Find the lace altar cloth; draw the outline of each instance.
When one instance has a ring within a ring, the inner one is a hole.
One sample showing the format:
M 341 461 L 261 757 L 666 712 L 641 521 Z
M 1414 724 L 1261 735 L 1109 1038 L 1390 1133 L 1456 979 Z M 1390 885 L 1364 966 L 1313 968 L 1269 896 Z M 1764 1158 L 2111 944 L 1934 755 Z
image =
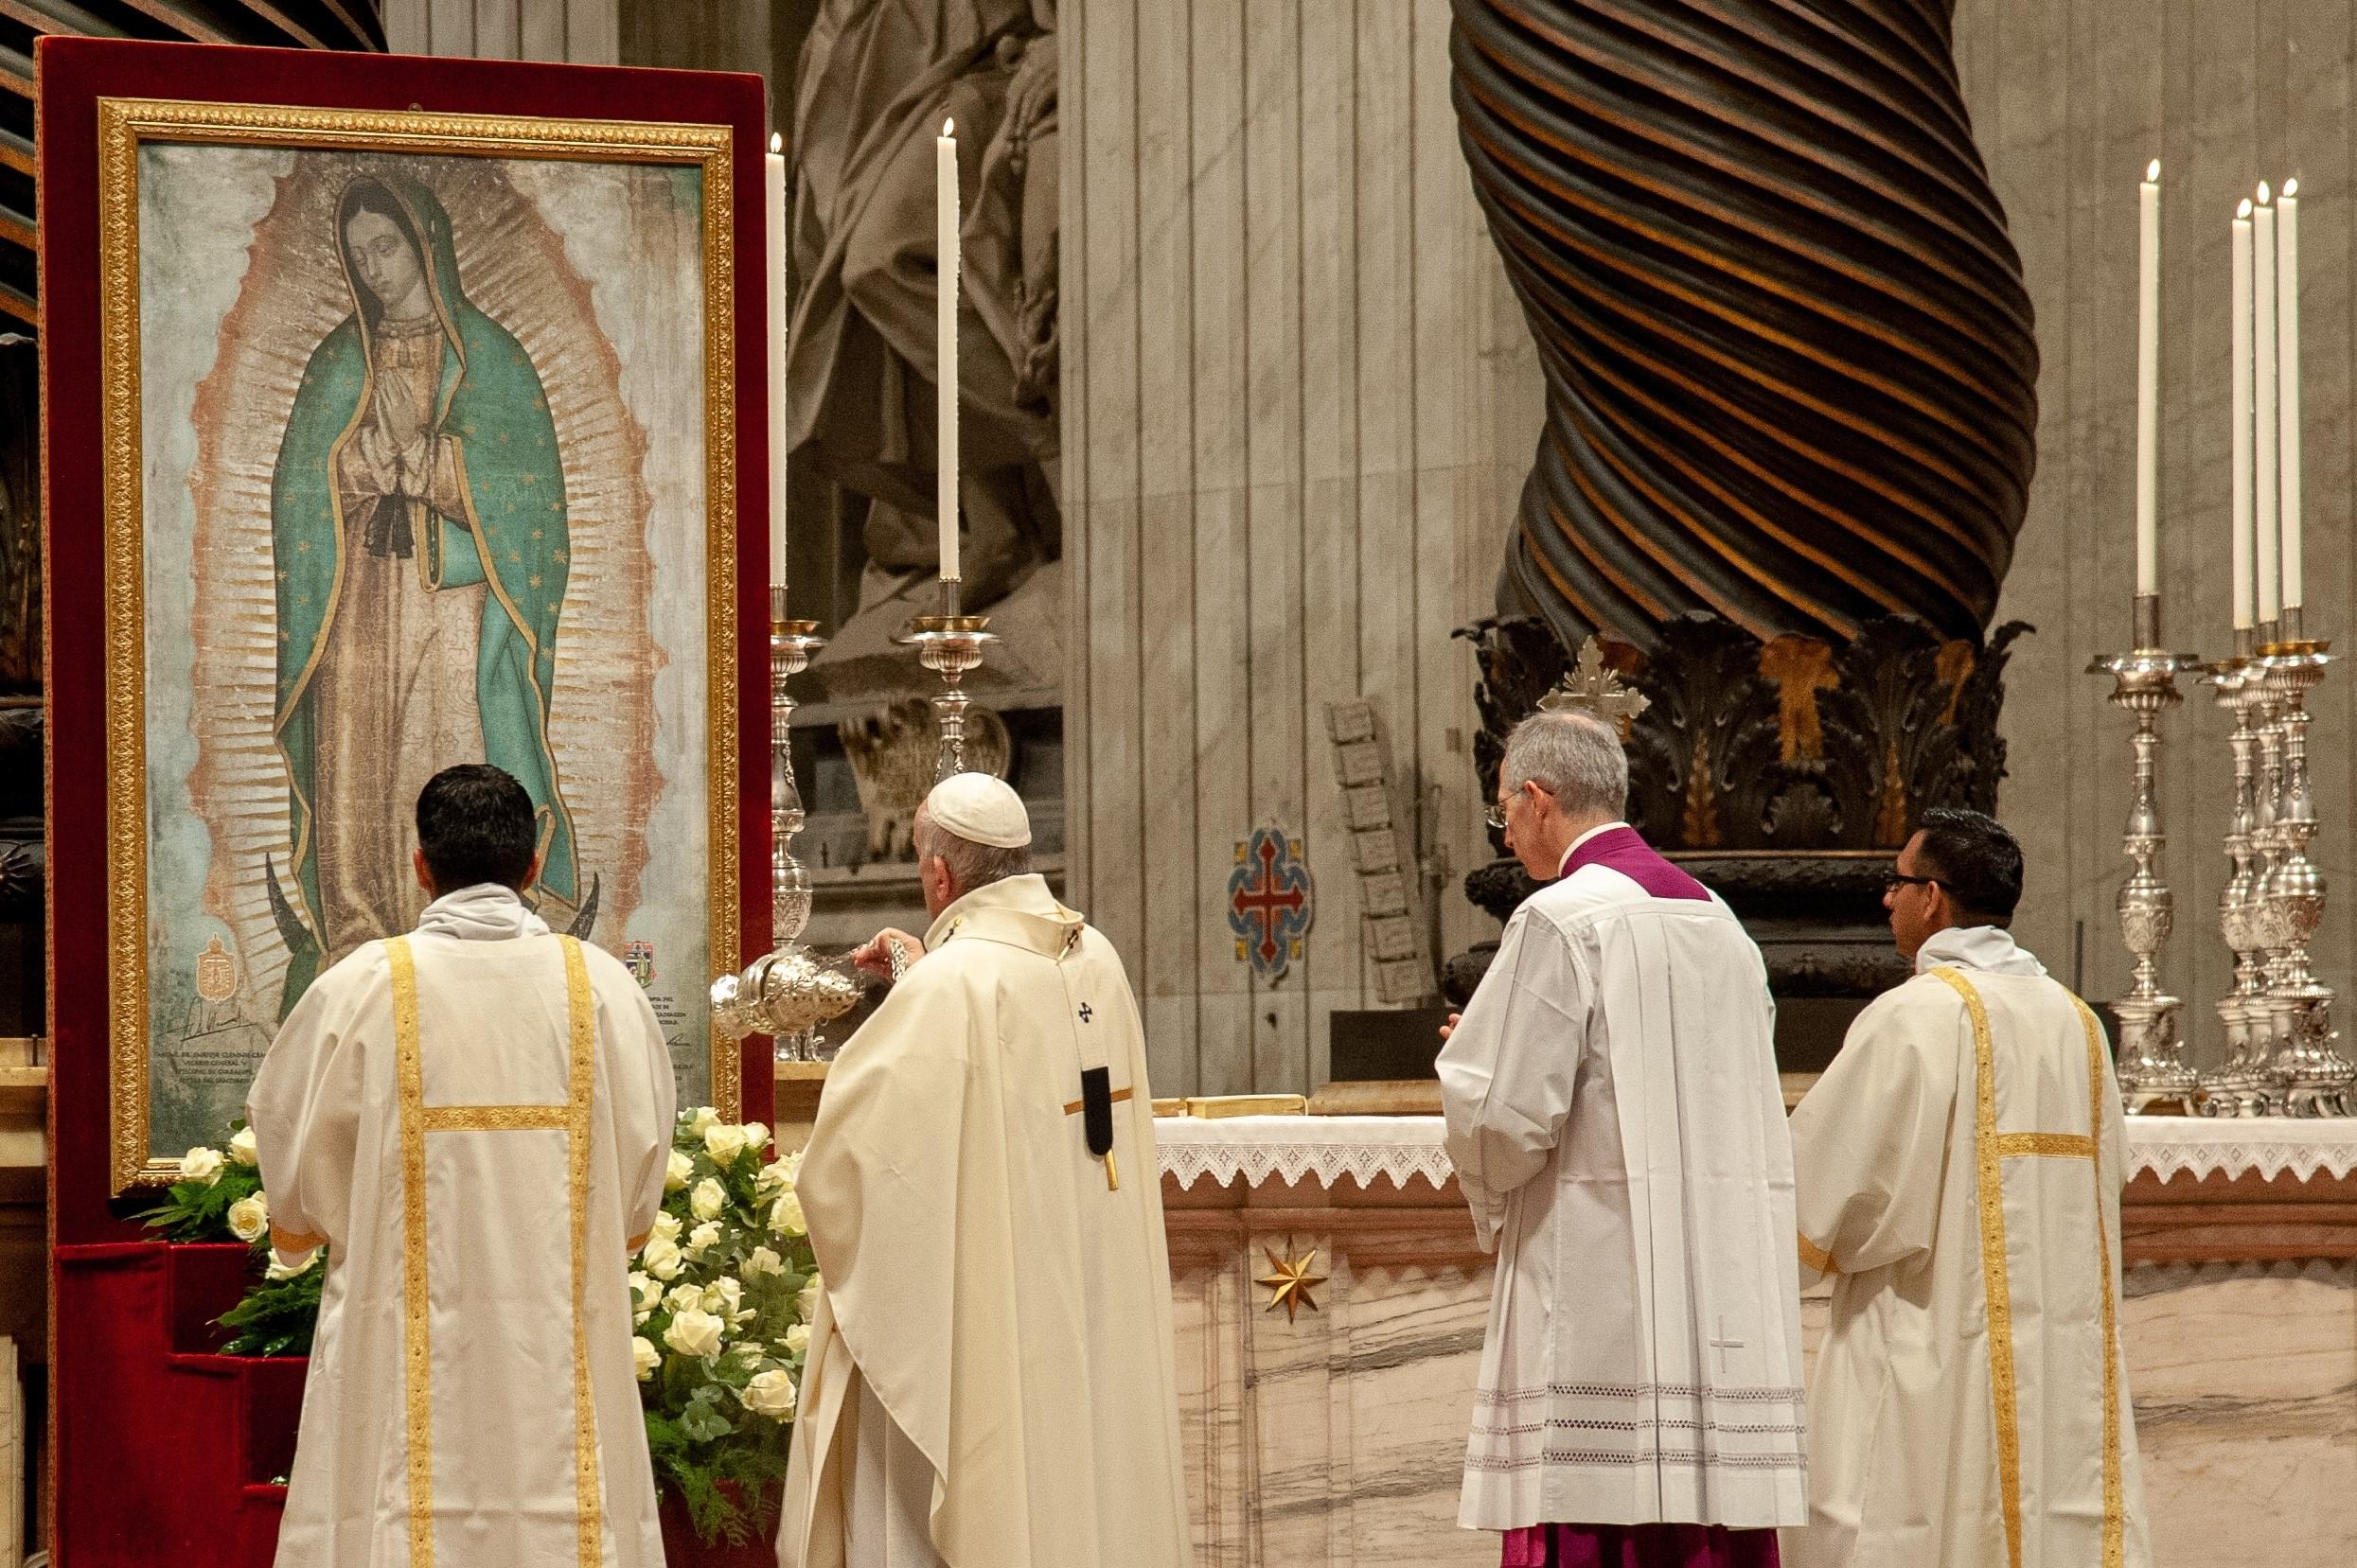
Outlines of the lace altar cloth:
M 2322 1172 L 2337 1180 L 2357 1172 L 2357 1119 L 2220 1119 L 2176 1116 L 2139 1116 L 2127 1119 L 2131 1175 L 2150 1172 L 2167 1182 L 2182 1172 L 2198 1179 L 2215 1174 L 2230 1178 L 2253 1172 L 2269 1179 L 2288 1171 L 2304 1182 Z
M 1443 1146 L 1444 1123 L 1436 1117 L 1304 1117 L 1166 1118 L 1155 1121 L 1161 1169 L 1188 1189 L 1204 1176 L 1224 1187 L 1241 1177 L 1249 1185 L 1311 1178 L 1329 1189 L 1347 1177 L 1364 1189 L 1384 1175 L 1397 1188 L 1419 1176 L 1437 1189 L 1454 1174 Z M 2236 1177 L 2253 1171 L 2269 1179 L 2288 1171 L 2304 1182 L 2322 1172 L 2337 1180 L 2357 1172 L 2357 1119 L 2220 1119 L 2138 1116 L 2128 1118 L 2129 1177 L 2152 1172 L 2165 1181 L 2179 1175 Z

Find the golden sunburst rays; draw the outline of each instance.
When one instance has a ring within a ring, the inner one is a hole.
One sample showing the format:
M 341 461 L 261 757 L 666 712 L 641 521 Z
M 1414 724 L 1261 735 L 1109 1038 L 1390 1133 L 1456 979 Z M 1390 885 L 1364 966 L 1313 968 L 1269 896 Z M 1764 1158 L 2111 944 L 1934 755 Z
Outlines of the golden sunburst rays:
M 148 561 L 149 589 L 188 598 L 190 647 L 149 649 L 151 682 L 190 681 L 197 758 L 186 786 L 212 845 L 204 905 L 234 930 L 250 1010 L 274 1008 L 286 960 L 260 872 L 266 854 L 286 878 L 292 834 L 286 772 L 275 741 L 276 618 L 270 487 L 282 436 L 310 353 L 350 311 L 332 238 L 334 204 L 346 179 L 359 170 L 407 173 L 432 187 L 450 214 L 463 292 L 523 345 L 544 387 L 563 472 L 569 576 L 560 610 L 549 730 L 562 793 L 574 815 L 581 872 L 604 878 L 598 936 L 617 933 L 639 899 L 650 811 L 666 786 L 685 790 L 701 823 L 701 778 L 665 779 L 657 763 L 654 670 L 692 671 L 684 742 L 701 752 L 702 647 L 658 647 L 649 632 L 650 534 L 665 524 L 665 571 L 700 600 L 705 543 L 701 380 L 661 362 L 626 373 L 600 312 L 626 311 L 641 349 L 667 339 L 700 344 L 701 274 L 643 263 L 644 275 L 587 283 L 568 258 L 565 243 L 499 160 L 322 151 L 296 155 L 254 230 L 245 273 L 224 317 L 175 320 L 178 297 L 150 294 L 143 330 L 218 332 L 218 359 L 196 394 L 194 462 L 181 474 L 150 469 L 150 486 L 184 484 L 195 506 L 196 581 L 184 562 Z M 621 196 L 603 216 L 648 241 L 646 257 L 697 254 L 697 213 L 634 193 L 635 183 L 668 184 L 672 170 L 632 165 L 598 172 Z M 689 451 L 657 464 L 643 416 Z M 166 175 L 203 180 L 205 162 L 184 151 Z M 666 397 L 680 405 L 634 409 L 628 394 L 634 376 L 639 398 Z M 667 219 L 684 237 L 644 234 Z M 641 253 L 627 246 L 603 253 L 630 264 Z M 691 858 L 681 874 L 700 877 L 702 862 Z
M 1313 1290 L 1326 1282 L 1329 1276 L 1313 1272 L 1318 1254 L 1315 1248 L 1299 1255 L 1292 1254 L 1289 1238 L 1285 1257 L 1281 1259 L 1274 1248 L 1263 1247 L 1272 1272 L 1258 1278 L 1257 1283 L 1270 1290 L 1271 1295 L 1264 1311 L 1272 1312 L 1283 1306 L 1290 1322 L 1294 1321 L 1300 1310 L 1319 1311 L 1318 1304 L 1312 1295 Z

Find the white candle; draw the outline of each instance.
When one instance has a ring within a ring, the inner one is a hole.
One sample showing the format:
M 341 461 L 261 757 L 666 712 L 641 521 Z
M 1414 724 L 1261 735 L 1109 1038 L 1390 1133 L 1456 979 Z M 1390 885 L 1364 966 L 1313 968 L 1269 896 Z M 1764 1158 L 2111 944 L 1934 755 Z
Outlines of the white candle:
M 2144 596 L 2157 593 L 2156 500 L 2157 447 L 2157 357 L 2158 353 L 2160 164 L 2156 158 L 2150 164 L 2139 188 L 2140 228 L 2139 255 L 2135 548 L 2136 594 Z
M 937 189 L 937 506 L 941 578 L 953 581 L 961 576 L 959 555 L 958 325 L 960 259 L 958 164 L 953 121 L 946 120 L 936 143 Z
M 782 136 L 773 133 L 765 159 L 767 362 L 770 585 L 783 588 L 788 579 L 787 535 L 787 455 L 788 436 L 786 362 L 786 161 L 782 154 Z
M 2288 179 L 2277 200 L 2277 269 L 2279 389 L 2278 400 L 2280 481 L 2279 485 L 2281 599 L 2286 609 L 2304 604 L 2302 565 L 2300 356 L 2298 335 L 2297 181 Z
M 2255 569 L 2258 622 L 2262 625 L 2278 620 L 2279 591 L 2277 514 L 2277 396 L 2275 291 L 2270 284 L 2275 269 L 2275 217 L 2267 184 L 2260 183 L 2254 219 L 2254 257 L 2252 276 L 2254 367 L 2254 460 L 2252 473 L 2255 501 Z
M 2252 202 L 2242 200 L 2232 223 L 2231 311 L 2231 397 L 2233 415 L 2231 445 L 2233 626 L 2238 632 L 2253 626 L 2252 368 Z

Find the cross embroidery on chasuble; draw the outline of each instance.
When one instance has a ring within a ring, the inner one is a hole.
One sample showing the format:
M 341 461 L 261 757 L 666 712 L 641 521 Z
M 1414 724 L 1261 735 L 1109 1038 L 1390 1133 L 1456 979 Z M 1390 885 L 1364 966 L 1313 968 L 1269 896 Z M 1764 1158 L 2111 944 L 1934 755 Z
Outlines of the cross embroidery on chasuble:
M 563 1131 L 567 1137 L 571 1266 L 577 1547 L 578 1568 L 595 1568 L 601 1560 L 600 1477 L 583 1303 L 586 1295 L 588 1173 L 594 1075 L 594 1013 L 586 965 L 578 940 L 559 937 L 565 969 L 569 1032 L 568 1101 L 561 1104 L 425 1105 L 415 959 L 407 936 L 387 941 L 395 1013 L 403 1203 L 404 1383 L 411 1568 L 434 1566 L 432 1358 L 427 1245 L 426 1138 L 429 1133 L 466 1132 Z

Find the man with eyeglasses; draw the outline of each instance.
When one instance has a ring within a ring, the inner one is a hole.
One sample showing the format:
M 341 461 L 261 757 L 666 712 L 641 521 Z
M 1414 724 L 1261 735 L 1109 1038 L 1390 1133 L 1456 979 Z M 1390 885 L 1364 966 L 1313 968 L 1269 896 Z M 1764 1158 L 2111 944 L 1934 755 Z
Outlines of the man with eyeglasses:
M 1805 1518 L 1798 1289 L 1787 1259 L 1792 1214 L 1790 1151 L 1772 1043 L 1773 1010 L 1761 954 L 1725 905 L 1622 822 L 1628 766 L 1616 731 L 1588 714 L 1560 710 L 1528 718 L 1508 738 L 1491 819 L 1539 888 L 1509 920 L 1488 974 L 1451 1028 L 1438 1063 L 1450 1154 L 1481 1245 L 1498 1258 L 1459 1515 L 1465 1527 L 1501 1531 L 1503 1568 L 1769 1568 L 1778 1561 L 1777 1527 Z
M 2106 1040 L 2098 1019 L 2007 932 L 2024 881 L 2021 851 L 2001 824 L 1976 811 L 1932 810 L 1900 854 L 1884 895 L 1896 945 L 1918 973 L 1860 1013 L 1836 1058 L 1792 1117 L 1803 1282 L 1833 1278 L 1832 1323 L 1813 1365 L 1809 1526 L 1784 1536 L 1787 1561 L 1800 1568 L 2145 1568 L 2151 1562 L 2118 1322 L 2124 1125 Z

